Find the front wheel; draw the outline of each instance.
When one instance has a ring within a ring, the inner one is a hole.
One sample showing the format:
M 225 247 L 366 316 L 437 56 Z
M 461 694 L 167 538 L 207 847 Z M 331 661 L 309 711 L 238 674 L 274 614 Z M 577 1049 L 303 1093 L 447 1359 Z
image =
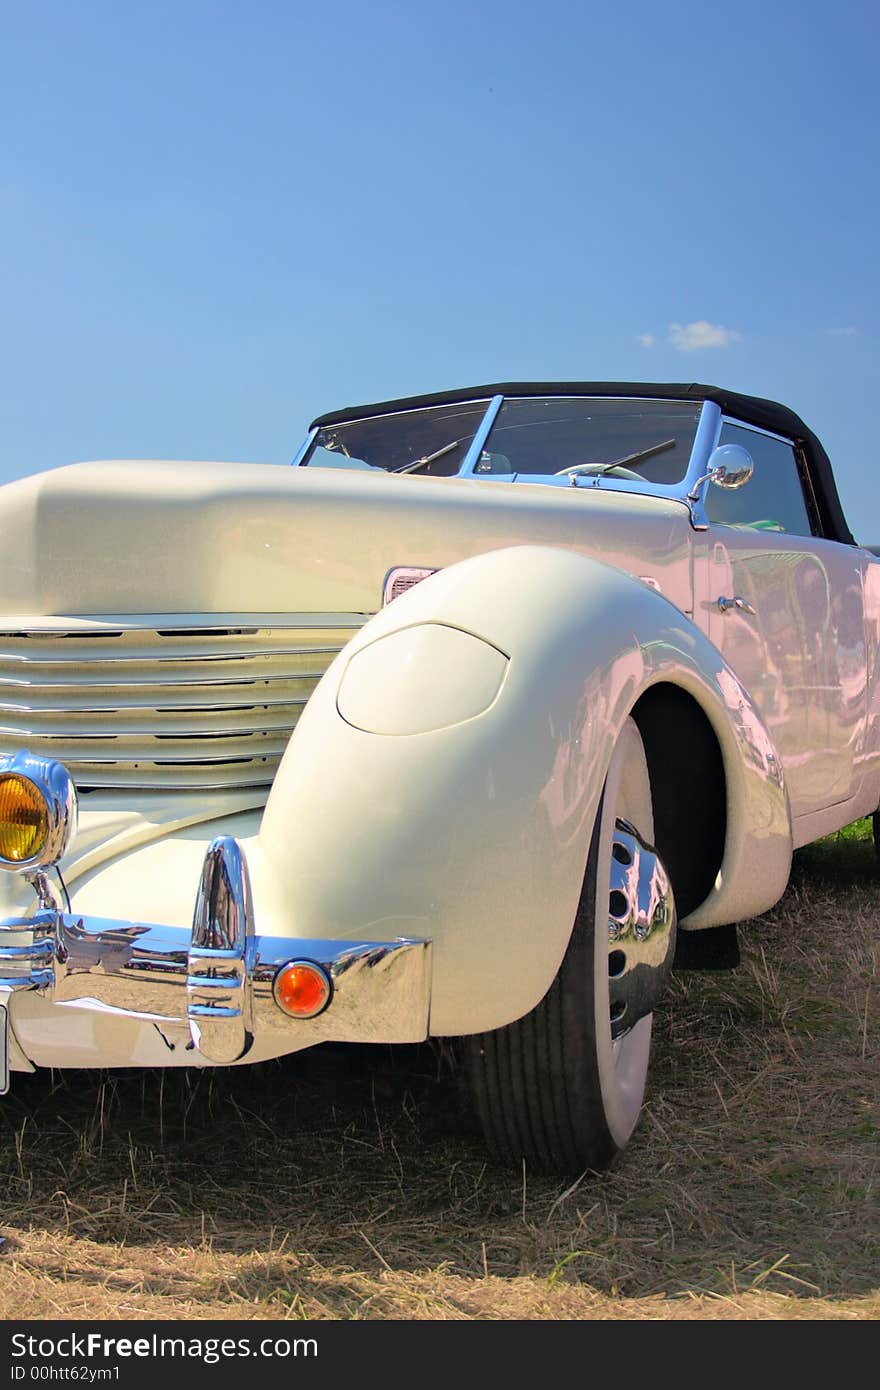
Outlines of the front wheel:
M 628 719 L 615 746 L 592 836 L 581 896 L 569 945 L 552 987 L 532 1012 L 505 1027 L 464 1040 L 465 1075 L 491 1151 L 501 1160 L 525 1161 L 533 1168 L 557 1173 L 605 1168 L 627 1144 L 640 1115 L 649 1061 L 653 1009 L 666 982 L 674 953 L 676 922 L 672 891 L 662 863 L 652 845 L 654 832 L 650 780 L 642 741 L 633 719 Z

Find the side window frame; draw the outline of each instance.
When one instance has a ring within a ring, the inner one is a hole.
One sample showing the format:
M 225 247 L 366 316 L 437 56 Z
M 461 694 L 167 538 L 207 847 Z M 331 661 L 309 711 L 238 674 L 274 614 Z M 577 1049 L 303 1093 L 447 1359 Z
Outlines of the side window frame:
M 729 426 L 745 432 L 766 437 L 783 445 L 791 452 L 807 522 L 810 529 L 804 538 L 822 538 L 824 534 L 812 480 L 800 441 L 737 418 L 733 416 L 724 414 L 719 422 L 718 443 L 722 443 L 725 429 Z M 785 531 L 780 534 L 795 535 L 805 535 L 801 532 Z M 722 525 L 730 525 L 734 523 L 716 522 L 711 524 Z
M 821 539 L 826 537 L 817 500 L 814 485 L 802 444 L 798 441 L 792 441 L 792 445 L 812 536 Z

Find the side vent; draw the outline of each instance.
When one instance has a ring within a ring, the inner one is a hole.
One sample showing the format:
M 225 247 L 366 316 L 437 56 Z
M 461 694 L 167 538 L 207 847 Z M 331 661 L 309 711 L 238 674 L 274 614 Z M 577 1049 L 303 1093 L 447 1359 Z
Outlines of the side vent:
M 387 605 L 402 594 L 423 580 L 437 572 L 436 569 L 420 567 L 396 567 L 389 571 L 383 587 L 383 605 Z

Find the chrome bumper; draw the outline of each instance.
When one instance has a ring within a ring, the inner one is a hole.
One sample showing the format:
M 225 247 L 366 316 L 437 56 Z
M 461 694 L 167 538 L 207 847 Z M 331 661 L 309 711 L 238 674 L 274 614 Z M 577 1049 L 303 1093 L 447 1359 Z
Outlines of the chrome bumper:
M 0 1014 L 10 994 L 33 989 L 60 1006 L 91 1000 L 133 1019 L 187 1023 L 192 1043 L 212 1063 L 231 1063 L 247 1055 L 256 1034 L 278 1033 L 278 1054 L 290 1050 L 290 1033 L 299 1032 L 298 1047 L 326 1041 L 417 1042 L 428 1037 L 431 947 L 429 940 L 366 941 L 307 939 L 258 935 L 254 930 L 247 866 L 241 847 L 231 837 L 219 837 L 207 850 L 191 929 L 79 916 L 56 908 L 43 880 L 40 906 L 33 916 L 0 919 Z M 303 1020 L 286 1015 L 275 1001 L 272 985 L 280 968 L 293 960 L 320 965 L 333 986 L 328 1006 L 318 1016 Z M 0 1094 L 9 1078 L 0 1074 Z M 0 1063 L 5 1052 L 0 1038 Z

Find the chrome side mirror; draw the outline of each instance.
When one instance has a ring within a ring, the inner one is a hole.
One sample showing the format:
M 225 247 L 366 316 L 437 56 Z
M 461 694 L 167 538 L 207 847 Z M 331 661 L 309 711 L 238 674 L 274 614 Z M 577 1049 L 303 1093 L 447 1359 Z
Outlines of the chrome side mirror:
M 754 472 L 754 460 L 746 448 L 736 444 L 725 444 L 716 448 L 710 457 L 708 468 L 710 481 L 714 484 L 726 490 L 737 490 L 750 481 Z
M 734 444 L 725 444 L 715 448 L 708 461 L 707 470 L 695 483 L 688 495 L 688 501 L 694 504 L 700 503 L 703 485 L 709 482 L 728 490 L 735 490 L 745 485 L 753 477 L 754 463 L 751 455 L 744 447 Z

